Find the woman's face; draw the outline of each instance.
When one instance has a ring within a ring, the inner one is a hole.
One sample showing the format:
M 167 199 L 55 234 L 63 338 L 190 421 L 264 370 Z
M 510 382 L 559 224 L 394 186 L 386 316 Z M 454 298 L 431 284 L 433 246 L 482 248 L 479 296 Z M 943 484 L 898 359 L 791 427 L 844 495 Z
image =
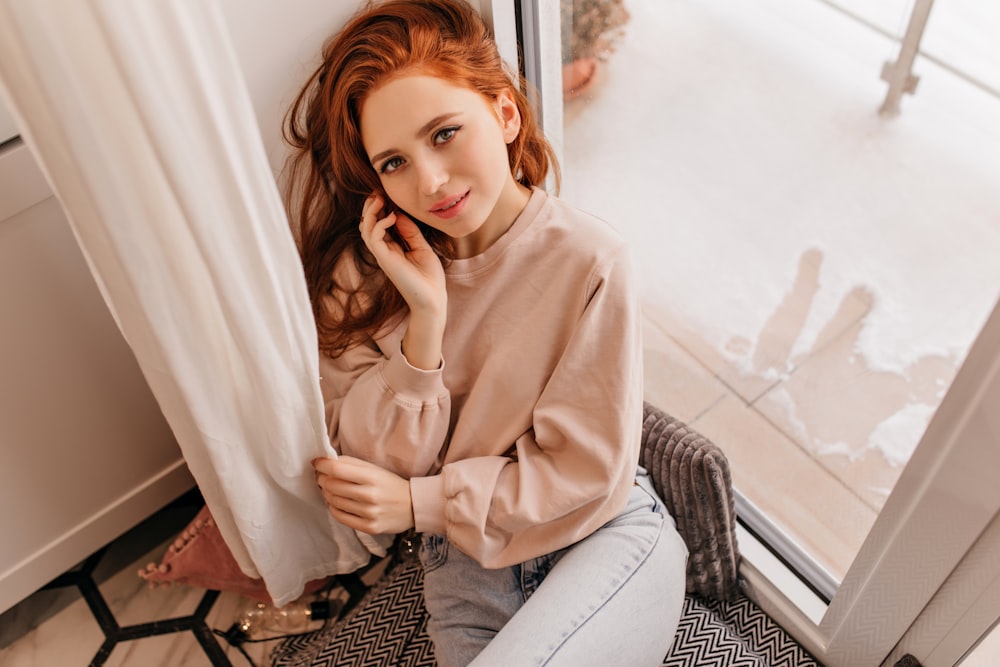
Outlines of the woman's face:
M 395 206 L 414 218 L 455 238 L 459 258 L 481 253 L 506 231 L 526 204 L 530 192 L 515 181 L 509 169 L 507 146 L 516 137 L 520 127 L 520 116 L 514 101 L 506 92 L 492 103 L 477 92 L 429 75 L 408 75 L 390 80 L 369 94 L 361 109 L 361 131 L 364 147 L 386 193 Z

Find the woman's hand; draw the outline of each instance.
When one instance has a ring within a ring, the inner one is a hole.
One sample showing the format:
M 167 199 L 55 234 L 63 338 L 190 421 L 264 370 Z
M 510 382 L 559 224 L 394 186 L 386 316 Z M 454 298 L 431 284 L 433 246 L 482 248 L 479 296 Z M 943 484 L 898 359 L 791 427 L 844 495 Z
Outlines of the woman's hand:
M 428 312 L 442 315 L 446 312 L 447 296 L 444 271 L 440 259 L 425 239 L 416 223 L 402 212 L 394 212 L 383 218 L 377 218 L 385 205 L 382 195 L 374 194 L 365 199 L 360 226 L 362 239 L 377 261 L 380 267 L 405 299 L 411 311 Z M 393 225 L 407 246 L 402 246 L 387 233 Z
M 425 370 L 435 370 L 441 366 L 441 348 L 447 315 L 447 294 L 444 270 L 440 259 L 427 242 L 416 223 L 403 213 L 392 213 L 379 220 L 377 216 L 384 208 L 384 200 L 379 194 L 374 194 L 365 201 L 360 228 L 362 239 L 377 261 L 381 269 L 397 288 L 409 307 L 410 319 L 402 343 L 403 354 L 412 366 Z M 406 247 L 397 242 L 389 235 L 388 228 L 395 226 Z
M 408 480 L 376 465 L 353 457 L 341 456 L 337 458 L 318 458 L 313 461 L 317 481 L 325 501 L 334 519 L 350 528 L 371 534 L 397 534 L 414 527 L 414 520 Z

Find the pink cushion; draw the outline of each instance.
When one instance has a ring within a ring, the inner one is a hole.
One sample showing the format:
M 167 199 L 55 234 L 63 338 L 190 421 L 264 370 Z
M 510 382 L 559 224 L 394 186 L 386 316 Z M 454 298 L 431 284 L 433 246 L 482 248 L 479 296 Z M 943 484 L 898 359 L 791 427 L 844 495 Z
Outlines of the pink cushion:
M 223 539 L 206 505 L 199 512 L 178 537 L 168 548 L 159 565 L 151 563 L 138 573 L 140 577 L 154 584 L 175 582 L 206 589 L 233 592 L 259 601 L 272 602 L 263 581 L 249 577 L 242 572 Z M 320 579 L 307 583 L 304 594 L 316 592 L 325 586 L 329 579 Z

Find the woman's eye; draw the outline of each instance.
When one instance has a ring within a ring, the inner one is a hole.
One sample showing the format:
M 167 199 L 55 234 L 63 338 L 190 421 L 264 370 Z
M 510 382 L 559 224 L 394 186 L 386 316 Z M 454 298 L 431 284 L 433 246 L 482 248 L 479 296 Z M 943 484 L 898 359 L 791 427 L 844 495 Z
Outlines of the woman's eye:
M 386 174 L 391 173 L 397 169 L 402 165 L 402 159 L 398 157 L 394 157 L 383 162 L 379 170 L 381 174 Z
M 444 128 L 437 132 L 434 137 L 434 144 L 440 144 L 446 143 L 453 138 L 460 128 L 458 125 L 454 127 L 450 127 Z

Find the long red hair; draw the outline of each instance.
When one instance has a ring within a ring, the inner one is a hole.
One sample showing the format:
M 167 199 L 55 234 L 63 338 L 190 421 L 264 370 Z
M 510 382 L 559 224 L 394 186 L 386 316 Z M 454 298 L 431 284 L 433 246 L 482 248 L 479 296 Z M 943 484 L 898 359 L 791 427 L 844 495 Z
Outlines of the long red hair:
M 523 78 L 510 73 L 500 57 L 489 27 L 463 0 L 390 0 L 366 6 L 323 46 L 322 61 L 291 106 L 285 120 L 284 137 L 293 148 L 286 174 L 286 201 L 299 238 L 299 246 L 322 351 L 335 357 L 352 345 L 364 341 L 405 309 L 405 302 L 390 281 L 385 278 L 362 241 L 358 228 L 364 201 L 372 193 L 383 189 L 361 141 L 360 110 L 368 94 L 391 77 L 406 73 L 433 75 L 476 91 L 492 102 L 503 90 L 512 94 L 521 116 L 520 133 L 507 149 L 513 178 L 525 186 L 542 185 L 550 168 L 559 173 L 553 150 L 540 130 L 528 99 Z M 336 284 L 333 268 L 348 252 L 363 278 L 360 286 Z M 424 235 L 445 264 L 454 256 L 450 237 L 419 222 Z M 338 305 L 331 309 L 331 297 Z

